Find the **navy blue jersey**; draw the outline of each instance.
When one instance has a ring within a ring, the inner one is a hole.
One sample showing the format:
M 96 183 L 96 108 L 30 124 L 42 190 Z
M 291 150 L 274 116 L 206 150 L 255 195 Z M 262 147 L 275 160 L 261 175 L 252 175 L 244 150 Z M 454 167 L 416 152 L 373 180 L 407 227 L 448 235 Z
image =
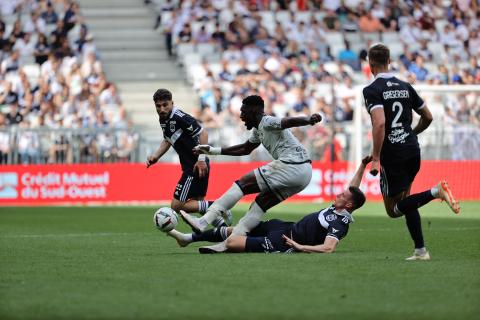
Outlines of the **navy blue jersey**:
M 337 213 L 333 205 L 318 212 L 312 213 L 306 216 L 292 226 L 292 234 L 293 240 L 300 244 L 307 245 L 316 245 L 323 244 L 327 236 L 340 240 L 346 236 L 349 228 L 349 224 L 352 220 L 352 219 L 349 213 L 345 211 Z
M 193 172 L 193 168 L 198 159 L 198 156 L 193 154 L 192 149 L 199 144 L 199 135 L 203 128 L 199 124 L 196 119 L 189 115 L 174 107 L 168 119 L 164 121 L 160 119 L 160 123 L 163 133 L 164 138 L 170 143 L 178 154 L 183 172 Z
M 418 111 L 425 106 L 424 102 L 410 84 L 400 80 L 390 74 L 378 74 L 375 80 L 368 86 L 363 89 L 363 94 L 365 101 L 366 108 L 369 113 L 374 109 L 379 108 L 383 108 L 385 115 L 385 138 L 382 147 L 380 158 L 381 162 L 397 162 L 414 157 L 420 154 L 420 150 L 416 135 L 414 134 L 411 126 L 412 122 L 412 110 Z

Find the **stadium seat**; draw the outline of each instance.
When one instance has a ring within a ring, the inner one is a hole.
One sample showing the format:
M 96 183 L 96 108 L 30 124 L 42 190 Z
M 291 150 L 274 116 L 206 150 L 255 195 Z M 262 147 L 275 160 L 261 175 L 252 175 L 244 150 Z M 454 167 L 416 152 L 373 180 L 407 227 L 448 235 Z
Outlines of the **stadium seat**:
M 178 57 L 180 61 L 184 55 L 190 53 L 194 53 L 195 51 L 195 45 L 190 43 L 181 43 L 177 45 L 176 49 L 177 57 Z
M 216 45 L 211 43 L 201 43 L 196 45 L 196 52 L 202 56 L 203 57 L 207 57 L 207 56 L 215 53 L 216 51 Z
M 344 43 L 344 38 L 341 32 L 327 32 L 325 35 L 326 42 L 330 45 L 335 45 L 342 44 L 343 47 Z

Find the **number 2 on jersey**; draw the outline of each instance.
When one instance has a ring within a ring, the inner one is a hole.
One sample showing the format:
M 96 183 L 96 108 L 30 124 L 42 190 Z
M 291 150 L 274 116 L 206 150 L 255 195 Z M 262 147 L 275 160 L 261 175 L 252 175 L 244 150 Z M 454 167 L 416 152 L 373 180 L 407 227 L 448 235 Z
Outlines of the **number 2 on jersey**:
M 398 111 L 393 120 L 391 126 L 392 128 L 401 127 L 402 125 L 402 123 L 401 122 L 397 122 L 399 119 L 403 111 L 403 107 L 401 103 L 397 101 L 393 103 L 392 107 L 392 111 L 395 112 L 396 110 L 397 105 L 398 107 Z

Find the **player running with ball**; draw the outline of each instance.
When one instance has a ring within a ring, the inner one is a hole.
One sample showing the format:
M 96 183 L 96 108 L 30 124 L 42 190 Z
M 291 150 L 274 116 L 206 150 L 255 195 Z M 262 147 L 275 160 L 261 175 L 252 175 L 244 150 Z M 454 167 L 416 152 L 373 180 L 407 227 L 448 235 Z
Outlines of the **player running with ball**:
M 420 193 L 410 195 L 411 186 L 420 168 L 421 160 L 417 135 L 427 129 L 433 118 L 431 112 L 410 84 L 398 79 L 388 72 L 388 67 L 390 63 L 390 51 L 384 44 L 376 44 L 369 49 L 368 56 L 371 71 L 375 78 L 373 82 L 363 90 L 366 108 L 371 117 L 372 124 L 373 146 L 371 173 L 375 175 L 380 172 L 380 183 L 385 206 L 388 215 L 393 218 L 405 216 L 407 227 L 415 245 L 414 255 L 406 260 L 429 260 L 430 256 L 424 245 L 419 208 L 436 198 L 444 200 L 455 213 L 460 213 L 459 203 L 454 199 L 447 182 L 442 181 L 430 189 Z M 420 120 L 412 130 L 412 109 L 420 116 Z

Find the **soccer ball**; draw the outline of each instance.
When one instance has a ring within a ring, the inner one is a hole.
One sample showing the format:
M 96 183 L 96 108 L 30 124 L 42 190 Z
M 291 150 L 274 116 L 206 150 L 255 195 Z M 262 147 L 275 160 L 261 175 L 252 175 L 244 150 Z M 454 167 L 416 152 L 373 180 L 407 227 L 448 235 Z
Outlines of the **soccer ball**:
M 162 207 L 156 211 L 153 218 L 154 224 L 160 231 L 166 232 L 170 231 L 176 227 L 178 223 L 178 218 L 177 214 L 174 210 L 169 207 Z

